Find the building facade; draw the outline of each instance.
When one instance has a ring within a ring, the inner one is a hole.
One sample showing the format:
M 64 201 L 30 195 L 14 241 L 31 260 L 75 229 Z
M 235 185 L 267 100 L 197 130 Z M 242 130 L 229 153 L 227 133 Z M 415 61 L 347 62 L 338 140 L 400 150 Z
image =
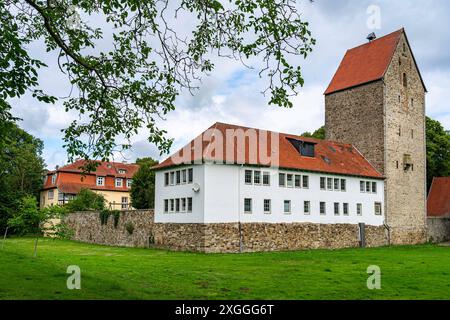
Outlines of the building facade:
M 426 161 L 425 138 L 425 97 L 426 89 L 405 32 L 403 29 L 358 47 L 348 50 L 325 93 L 325 117 L 326 139 L 354 144 L 385 178 L 385 204 L 386 222 L 390 229 L 390 241 L 395 244 L 410 244 L 426 242 Z
M 83 173 L 82 167 L 85 163 L 84 160 L 78 160 L 73 163 L 56 169 L 47 173 L 40 195 L 40 206 L 43 207 L 59 204 L 64 204 L 72 200 L 78 193 L 82 189 L 89 189 L 104 196 L 108 207 L 112 209 L 126 210 L 131 208 L 130 191 L 133 176 L 139 168 L 137 164 L 132 164 L 113 162 L 101 162 L 94 172 Z
M 362 241 L 371 246 L 387 244 L 384 209 L 384 178 L 352 145 L 308 138 L 221 123 L 216 123 L 178 152 L 155 167 L 155 243 L 171 248 L 209 252 L 237 252 L 248 251 L 293 250 L 307 248 L 334 248 L 358 246 Z M 276 165 L 261 164 L 261 152 L 268 146 L 260 140 L 264 133 L 271 137 L 268 145 L 277 145 Z M 244 134 L 244 139 L 221 139 L 230 136 L 230 132 Z M 232 159 L 223 157 L 231 149 Z M 184 163 L 176 163 L 183 158 Z

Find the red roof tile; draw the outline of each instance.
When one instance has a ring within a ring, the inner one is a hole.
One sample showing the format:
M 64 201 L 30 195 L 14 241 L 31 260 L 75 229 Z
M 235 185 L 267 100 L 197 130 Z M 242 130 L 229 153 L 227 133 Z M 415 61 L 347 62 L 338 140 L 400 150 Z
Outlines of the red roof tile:
M 210 127 L 213 136 L 220 132 L 225 141 L 227 130 L 255 130 L 256 134 L 256 143 L 252 145 L 252 155 L 249 151 L 249 143 L 245 143 L 245 146 L 238 150 L 238 143 L 234 143 L 233 158 L 226 163 L 243 163 L 238 161 L 240 154 L 245 158 L 244 164 L 262 166 L 267 166 L 266 162 L 260 158 L 260 153 L 263 156 L 270 153 L 261 150 L 271 150 L 272 142 L 272 134 L 279 139 L 279 162 L 277 166 L 281 168 L 288 169 L 300 170 L 377 178 L 383 178 L 381 174 L 362 156 L 356 148 L 352 145 L 297 136 L 295 135 L 266 131 L 222 123 L 217 123 Z M 182 156 L 185 150 L 189 150 L 190 154 L 187 158 L 184 164 L 202 161 L 221 160 L 225 158 L 227 146 L 224 142 L 221 149 L 215 147 L 215 139 L 212 138 L 202 142 L 202 149 L 198 151 L 200 144 L 193 142 L 204 135 L 202 134 L 191 142 L 185 147 L 153 168 L 160 169 L 176 166 L 177 162 L 175 157 Z M 312 143 L 315 143 L 315 157 L 310 157 L 302 156 L 296 149 L 288 139 L 290 138 Z M 268 141 L 266 145 L 261 145 L 260 137 L 263 132 L 267 132 Z M 224 156 L 219 160 L 218 153 L 214 149 L 218 150 Z
M 131 179 L 140 167 L 136 164 L 129 164 L 114 162 L 103 162 L 97 161 L 100 163 L 96 170 L 88 173 L 83 173 L 82 167 L 85 163 L 85 160 L 78 160 L 73 163 L 59 168 L 53 171 L 48 172 L 46 182 L 45 180 L 43 189 L 47 189 L 58 188 L 61 192 L 73 194 L 78 193 L 83 188 L 98 190 L 125 191 L 129 191 L 129 189 L 126 185 L 126 179 Z M 105 177 L 104 186 L 96 186 L 96 176 L 101 176 Z M 115 187 L 115 178 L 123 178 L 122 187 Z M 51 176 L 56 173 L 57 175 L 56 180 L 54 184 L 51 183 Z M 125 170 L 125 173 L 119 173 L 119 170 Z
M 392 33 L 360 46 L 354 48 L 347 51 L 325 93 L 325 95 L 338 91 L 374 81 L 383 78 L 391 61 L 396 48 L 404 29 L 401 29 Z
M 443 216 L 450 215 L 450 177 L 437 177 L 433 179 L 432 185 L 430 189 L 427 201 L 427 208 L 428 216 Z

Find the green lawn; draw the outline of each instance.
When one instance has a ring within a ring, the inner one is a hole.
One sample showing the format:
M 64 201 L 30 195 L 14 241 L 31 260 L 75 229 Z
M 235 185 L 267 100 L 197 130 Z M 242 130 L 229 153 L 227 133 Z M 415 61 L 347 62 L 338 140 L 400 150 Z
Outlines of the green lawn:
M 450 248 L 430 245 L 368 249 L 322 250 L 276 253 L 213 255 L 191 253 L 171 252 L 161 250 L 111 247 L 85 244 L 75 242 L 40 238 L 37 258 L 33 258 L 33 238 L 13 238 L 6 240 L 0 254 L 0 299 L 450 299 Z M 378 265 L 382 272 L 382 290 L 368 290 L 366 286 L 367 275 L 366 270 L 369 265 Z M 67 290 L 66 285 L 66 269 L 68 265 L 78 265 L 81 269 L 81 290 Z

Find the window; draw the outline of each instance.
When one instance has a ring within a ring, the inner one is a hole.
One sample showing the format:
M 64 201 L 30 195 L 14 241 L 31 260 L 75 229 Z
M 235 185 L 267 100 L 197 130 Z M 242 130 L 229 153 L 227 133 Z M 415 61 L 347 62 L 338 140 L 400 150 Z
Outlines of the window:
M 375 202 L 374 207 L 375 211 L 375 215 L 382 215 L 382 206 L 380 202 Z
M 247 213 L 251 213 L 252 211 L 252 199 L 248 198 L 245 198 L 244 201 L 244 212 Z
M 181 173 L 178 169 L 178 171 L 176 171 L 176 183 L 177 185 L 181 184 Z
M 414 100 L 415 99 L 411 98 L 411 108 L 415 107 L 414 106 Z
M 301 186 L 301 175 L 295 175 L 295 186 L 296 188 L 300 188 Z
M 339 203 L 334 203 L 334 215 L 338 216 L 339 215 L 340 215 L 339 207 Z
M 126 180 L 127 188 L 131 188 L 132 183 L 132 179 L 128 179 Z
M 192 183 L 193 181 L 193 168 L 189 168 L 191 169 L 188 169 L 188 183 Z
M 349 207 L 348 203 L 343 203 L 343 214 L 344 216 L 348 216 L 349 214 L 349 212 L 348 207 Z
M 345 179 L 341 179 L 341 191 L 346 191 L 346 181 Z
M 372 182 L 372 193 L 377 193 L 377 183 L 376 182 Z
M 251 184 L 252 182 L 252 171 L 250 170 L 245 170 L 245 183 L 247 184 Z
M 414 131 L 415 130 L 411 129 L 411 139 L 415 138 L 414 137 Z
M 269 199 L 264 199 L 264 204 L 263 202 L 264 208 L 264 213 L 266 214 L 270 214 L 271 212 L 271 200 Z
M 406 89 L 407 85 L 407 77 L 406 73 L 403 73 L 403 85 Z
M 326 178 L 324 177 L 320 177 L 320 188 L 321 190 L 325 190 L 326 188 Z
M 303 188 L 309 188 L 309 176 L 304 176 L 306 175 L 302 176 L 303 180 L 302 178 L 303 182 Z
M 357 205 L 357 214 L 358 216 L 362 216 L 362 205 L 363 204 L 359 203 Z
M 287 174 L 287 187 L 293 187 L 293 175 L 291 174 Z
M 120 169 L 118 170 L 119 174 L 126 174 L 126 170 L 122 169 Z
M 284 213 L 286 214 L 290 214 L 291 212 L 291 201 L 289 200 L 284 200 Z
M 366 192 L 370 193 L 371 191 L 371 183 L 367 181 L 366 184 Z
M 361 193 L 365 192 L 365 182 L 364 181 L 360 181 L 360 192 L 363 192 Z
M 175 208 L 174 199 L 170 199 L 170 212 L 174 212 Z
M 322 215 L 326 215 L 326 203 L 324 202 L 320 202 L 320 214 Z
M 128 197 L 122 197 L 121 200 L 121 208 L 124 209 L 128 209 Z
M 399 167 L 399 163 L 400 162 L 396 161 L 396 166 L 397 170 Z
M 98 176 L 97 177 L 96 182 L 97 186 L 104 186 L 105 178 L 106 177 Z
M 283 173 L 279 173 L 279 186 L 281 187 L 285 187 L 286 184 L 285 179 L 285 174 Z
M 186 198 L 181 198 L 181 212 L 185 212 L 186 210 Z
M 53 190 L 49 190 L 48 193 L 48 199 L 51 200 L 54 198 L 54 190 L 52 189 Z
M 340 184 L 340 179 L 335 178 L 334 181 L 334 190 L 339 190 Z
M 305 215 L 309 215 L 310 213 L 310 201 L 304 201 L 304 213 Z
M 270 173 L 268 172 L 263 172 L 263 185 L 266 186 L 270 186 Z
M 188 197 L 190 198 L 187 198 L 187 212 L 192 212 L 193 205 L 193 201 L 192 197 Z
M 174 185 L 175 181 L 175 174 L 174 172 L 170 172 L 170 185 Z
M 333 179 L 331 178 L 327 178 L 327 188 L 328 190 L 332 190 L 333 184 Z
M 166 214 L 169 210 L 169 203 L 168 199 L 165 199 L 164 202 L 164 211 Z
M 123 183 L 123 179 L 121 178 L 116 178 L 115 181 L 115 186 L 118 187 L 122 187 Z
M 261 172 L 259 171 L 254 171 L 254 184 L 258 184 L 257 185 L 261 184 Z
M 169 185 L 169 174 L 167 171 L 164 175 L 164 185 L 167 186 Z
M 178 198 L 176 199 L 175 200 L 175 211 L 178 212 L 180 211 L 180 199 Z
M 187 174 L 186 169 L 185 169 L 181 171 L 182 173 L 182 182 L 184 185 L 187 181 Z
M 57 174 L 53 174 L 51 180 L 51 184 L 55 184 L 56 182 Z

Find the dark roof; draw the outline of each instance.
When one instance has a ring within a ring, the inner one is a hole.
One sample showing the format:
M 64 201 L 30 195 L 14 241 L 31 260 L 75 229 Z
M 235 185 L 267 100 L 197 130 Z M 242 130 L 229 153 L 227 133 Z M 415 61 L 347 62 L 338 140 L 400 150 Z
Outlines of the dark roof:
M 253 130 L 256 134 L 256 142 L 250 150 L 248 142 L 238 150 L 238 143 L 234 143 L 234 147 L 232 159 L 227 159 L 227 163 L 242 164 L 239 157 L 240 155 L 244 159 L 243 164 L 259 166 L 268 166 L 266 162 L 260 157 L 271 153 L 264 151 L 270 149 L 272 144 L 272 134 L 279 139 L 278 167 L 280 168 L 338 174 L 368 177 L 375 178 L 384 178 L 361 154 L 353 145 L 323 140 L 301 137 L 296 135 L 267 131 L 222 123 L 217 123 L 210 127 L 208 131 L 210 136 L 217 135 L 219 131 L 224 139 L 227 135 L 227 130 Z M 184 164 L 195 163 L 207 161 L 223 161 L 227 152 L 227 147 L 226 143 L 222 144 L 222 149 L 217 147 L 214 139 L 202 139 L 206 131 L 199 136 L 183 148 L 153 168 L 157 169 L 161 169 L 175 166 L 179 164 Z M 291 141 L 291 139 L 299 140 L 310 144 L 314 144 L 315 156 L 313 157 L 302 156 Z M 261 145 L 260 139 L 261 133 L 267 133 L 268 140 L 266 144 Z M 183 158 L 183 163 L 176 160 L 180 157 Z M 183 156 L 187 150 L 190 154 Z M 217 155 L 223 154 L 222 159 Z M 193 143 L 196 141 L 203 141 L 200 143 Z
M 437 177 L 433 179 L 432 185 L 429 192 L 427 202 L 427 210 L 428 216 L 450 216 L 450 177 Z

